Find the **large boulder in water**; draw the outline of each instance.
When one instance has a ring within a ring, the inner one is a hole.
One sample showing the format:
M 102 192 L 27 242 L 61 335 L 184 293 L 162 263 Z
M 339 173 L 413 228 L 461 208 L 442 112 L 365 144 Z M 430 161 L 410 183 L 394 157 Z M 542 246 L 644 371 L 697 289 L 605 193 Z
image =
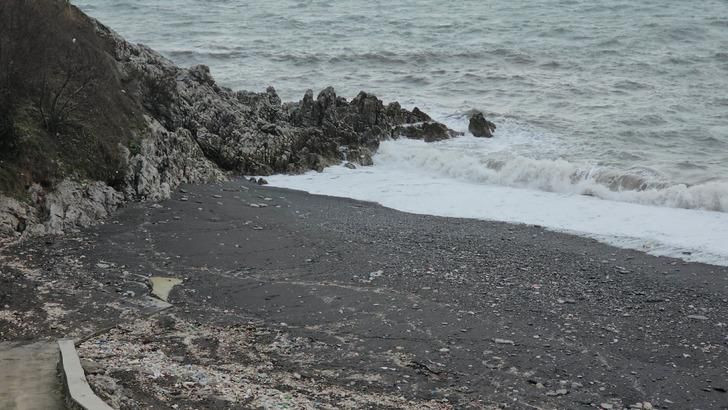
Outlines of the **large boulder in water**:
M 496 125 L 486 119 L 482 113 L 478 112 L 471 116 L 468 129 L 469 129 L 470 133 L 476 137 L 493 138 L 493 133 L 496 129 Z

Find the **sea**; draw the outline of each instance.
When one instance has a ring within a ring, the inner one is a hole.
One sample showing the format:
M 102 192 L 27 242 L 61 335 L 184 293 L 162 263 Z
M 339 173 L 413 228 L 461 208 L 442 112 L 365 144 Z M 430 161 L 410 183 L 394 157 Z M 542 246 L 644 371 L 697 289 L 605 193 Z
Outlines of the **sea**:
M 180 65 L 208 64 L 218 83 L 232 88 L 261 91 L 272 84 L 284 100 L 300 100 L 307 89 L 318 91 L 332 84 L 340 96 L 352 98 L 362 89 L 409 108 L 418 107 L 466 136 L 436 143 L 406 140 L 385 141 L 374 158 L 374 166 L 351 169 L 340 166 L 296 176 L 279 175 L 268 178 L 272 185 L 377 202 L 406 212 L 531 224 L 593 238 L 617 246 L 694 261 L 728 266 L 728 3 L 724 0 L 683 1 L 673 0 L 612 1 L 582 0 L 367 0 L 73 0 L 76 5 L 132 41 L 146 44 Z M 477 109 L 498 126 L 493 139 L 479 139 L 467 134 L 467 115 Z

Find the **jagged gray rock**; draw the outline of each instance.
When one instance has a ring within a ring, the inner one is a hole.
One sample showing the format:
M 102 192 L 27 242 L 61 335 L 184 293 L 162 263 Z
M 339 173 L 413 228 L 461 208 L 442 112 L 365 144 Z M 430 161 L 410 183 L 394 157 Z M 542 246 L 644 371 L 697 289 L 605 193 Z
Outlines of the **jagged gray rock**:
M 14 236 L 19 235 L 26 231 L 26 227 L 37 224 L 37 217 L 32 207 L 13 198 L 0 196 L 0 235 L 9 236 Z
M 199 146 L 194 140 L 188 130 L 180 129 L 175 132 L 170 132 L 165 129 L 156 121 L 150 120 L 151 137 L 142 141 L 140 152 L 129 159 L 129 169 L 127 173 L 126 198 L 130 199 L 149 200 L 157 201 L 169 198 L 173 189 L 182 183 L 200 183 L 225 179 L 224 175 L 217 166 L 205 157 Z
M 83 183 L 70 180 L 64 180 L 56 186 L 54 190 L 49 192 L 36 185 L 33 190 L 32 199 L 35 205 L 37 219 L 43 223 L 34 225 L 29 230 L 29 234 L 61 234 L 67 231 L 90 226 L 107 217 L 123 203 L 124 198 L 122 194 L 105 184 L 97 181 L 88 183 Z
M 136 78 L 141 87 L 135 91 L 152 116 L 169 131 L 184 129 L 188 130 L 207 158 L 223 169 L 249 174 L 266 175 L 276 172 L 298 173 L 312 169 L 319 170 L 347 159 L 362 165 L 372 164 L 370 158 L 382 140 L 403 135 L 433 141 L 451 137 L 457 134 L 418 109 L 408 111 L 395 102 L 385 106 L 382 101 L 363 91 L 350 102 L 338 96 L 332 86 L 322 90 L 315 99 L 312 90 L 307 91 L 301 101 L 282 104 L 274 88 L 270 87 L 263 93 L 240 91 L 236 92 L 216 84 L 207 66 L 198 66 L 187 69 L 177 67 L 159 54 L 148 48 L 129 44 L 105 26 L 97 25 L 101 34 L 115 45 L 115 57 L 130 78 Z M 398 128 L 406 124 L 420 124 L 413 127 L 414 132 Z

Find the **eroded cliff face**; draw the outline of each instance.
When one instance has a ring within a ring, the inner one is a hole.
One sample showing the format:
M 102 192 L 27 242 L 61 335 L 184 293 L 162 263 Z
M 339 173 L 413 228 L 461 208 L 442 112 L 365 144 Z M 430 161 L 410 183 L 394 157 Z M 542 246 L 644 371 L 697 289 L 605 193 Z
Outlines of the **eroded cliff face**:
M 58 159 L 49 159 L 49 163 L 74 164 L 77 156 L 86 156 L 82 173 L 70 166 L 58 167 L 55 179 L 40 181 L 28 176 L 24 182 L 25 196 L 19 200 L 6 197 L 0 198 L 0 233 L 11 236 L 53 234 L 90 225 L 106 217 L 126 201 L 166 199 L 180 183 L 201 183 L 220 180 L 231 174 L 297 173 L 316 170 L 345 161 L 361 165 L 372 165 L 371 157 L 382 140 L 401 136 L 432 141 L 453 137 L 457 134 L 416 108 L 410 112 L 395 102 L 387 105 L 373 95 L 362 92 L 350 101 L 338 96 L 330 86 L 316 96 L 309 90 L 299 102 L 282 103 L 272 86 L 262 93 L 230 90 L 217 84 L 206 66 L 180 68 L 148 47 L 129 43 L 111 30 L 62 0 L 9 0 L 0 7 L 5 22 L 17 22 L 18 16 L 38 22 L 32 29 L 53 31 L 44 36 L 36 36 L 36 46 L 53 48 L 38 64 L 48 64 L 48 54 L 62 60 L 66 71 L 53 71 L 48 82 L 49 73 L 39 70 L 25 79 L 27 86 L 5 89 L 6 94 L 18 94 L 8 112 L 23 113 L 22 119 L 38 125 L 30 127 L 11 122 L 8 126 L 19 157 L 27 154 L 23 149 L 23 142 L 38 136 L 45 144 L 58 145 Z M 63 123 L 49 125 L 51 105 L 43 105 L 43 94 L 50 90 L 52 98 L 57 95 L 74 105 L 76 96 L 92 103 L 63 118 Z M 0 29 L 0 45 L 13 45 L 23 30 Z M 17 75 L 18 63 L 0 49 L 0 64 Z M 84 89 L 78 96 L 54 87 L 65 87 L 64 80 Z M 94 164 L 106 166 L 103 180 L 95 180 Z M 95 74 L 92 78 L 74 76 L 73 71 L 85 68 Z M 9 161 L 0 161 L 0 166 L 23 168 L 8 155 Z M 73 138 L 79 145 L 78 152 L 63 142 Z M 89 138 L 99 139 L 103 150 L 92 144 L 85 144 Z M 34 61 L 26 59 L 23 64 L 30 67 Z M 35 78 L 44 78 L 40 87 Z M 91 146 L 87 152 L 79 148 Z

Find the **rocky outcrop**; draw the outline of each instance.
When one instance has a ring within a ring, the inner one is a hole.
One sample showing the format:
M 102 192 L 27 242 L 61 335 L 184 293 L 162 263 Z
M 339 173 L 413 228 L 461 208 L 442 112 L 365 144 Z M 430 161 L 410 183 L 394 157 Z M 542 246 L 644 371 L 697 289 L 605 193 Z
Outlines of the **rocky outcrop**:
M 274 88 L 270 87 L 263 93 L 241 91 L 235 92 L 216 84 L 207 66 L 198 66 L 187 69 L 178 68 L 156 53 L 144 47 L 125 44 L 118 52 L 116 57 L 130 77 L 141 76 L 140 84 L 146 84 L 138 92 L 151 114 L 169 131 L 182 129 L 187 130 L 203 151 L 204 155 L 223 169 L 248 174 L 266 175 L 278 172 L 297 173 L 313 169 L 319 170 L 347 159 L 364 165 L 371 164 L 371 156 L 381 140 L 403 136 L 433 141 L 451 137 L 456 134 L 416 108 L 412 111 L 404 110 L 397 102 L 386 105 L 373 95 L 362 92 L 349 102 L 345 98 L 337 96 L 332 87 L 326 88 L 315 97 L 310 89 L 299 102 L 282 104 Z M 117 42 L 124 42 L 108 30 L 105 35 Z M 402 127 L 407 124 L 420 124 L 413 127 L 414 133 Z
M 88 227 L 107 217 L 123 203 L 124 195 L 102 182 L 82 183 L 65 179 L 50 191 L 35 183 L 29 190 L 29 202 L 23 202 L 7 197 L 0 197 L 0 236 L 10 237 L 23 235 L 28 236 L 50 234 L 59 234 L 82 227 Z
M 487 120 L 481 112 L 476 112 L 470 117 L 469 126 L 468 128 L 471 134 L 472 134 L 476 137 L 488 138 L 492 138 L 496 128 L 495 124 Z
M 142 140 L 139 152 L 132 156 L 127 148 L 128 164 L 127 180 L 124 190 L 119 191 L 99 181 L 85 183 L 66 179 L 49 191 L 35 183 L 29 190 L 30 201 L 26 203 L 10 198 L 0 196 L 0 235 L 11 236 L 30 236 L 50 234 L 61 234 L 68 231 L 90 226 L 107 217 L 125 202 L 131 200 L 147 200 L 156 201 L 169 198 L 173 189 L 182 183 L 200 183 L 222 180 L 226 177 L 216 165 L 206 158 L 188 131 L 182 129 L 177 132 L 168 132 L 155 121 L 150 120 L 150 136 Z
M 41 227 L 36 225 L 32 229 L 37 231 L 31 233 L 52 234 L 59 234 L 71 229 L 90 226 L 101 220 L 106 218 L 122 204 L 124 199 L 123 195 L 119 192 L 105 184 L 97 181 L 86 184 L 74 181 L 64 180 L 53 191 L 46 193 L 42 191 L 34 192 L 34 199 L 38 201 L 39 208 L 47 213 L 41 217 L 45 221 Z
M 243 91 L 236 92 L 218 85 L 211 75 L 208 67 L 201 65 L 187 69 L 179 68 L 157 53 L 143 46 L 129 44 L 106 27 L 97 24 L 98 34 L 113 44 L 113 53 L 125 76 L 140 86 L 133 93 L 138 96 L 151 116 L 170 132 L 176 132 L 181 129 L 188 131 L 206 157 L 225 170 L 251 174 L 264 175 L 280 172 L 297 173 L 312 169 L 318 169 L 347 160 L 365 165 L 370 164 L 370 157 L 383 139 L 396 138 L 401 135 L 433 141 L 451 137 L 456 134 L 418 109 L 408 111 L 395 102 L 387 105 L 373 95 L 362 92 L 349 102 L 345 98 L 338 96 L 332 87 L 326 88 L 315 97 L 311 90 L 307 91 L 301 101 L 283 104 L 272 86 L 262 93 Z M 412 131 L 401 127 L 407 124 L 417 124 Z
M 128 160 L 129 165 L 125 190 L 125 197 L 129 199 L 158 201 L 169 198 L 173 189 L 182 183 L 201 183 L 220 180 L 224 179 L 224 175 L 215 164 L 205 157 L 201 149 L 187 129 L 180 129 L 175 132 L 169 132 L 157 122 L 151 119 L 150 124 L 151 137 L 142 141 L 139 152 Z
M 18 235 L 26 231 L 27 227 L 37 224 L 38 220 L 35 214 L 35 209 L 28 204 L 9 197 L 0 196 L 0 235 Z
M 199 183 L 223 179 L 227 173 L 262 175 L 320 170 L 343 161 L 364 166 L 372 164 L 372 156 L 382 140 L 402 137 L 436 141 L 459 135 L 415 108 L 410 112 L 395 102 L 386 105 L 374 95 L 362 92 L 350 101 L 337 95 L 332 87 L 325 88 L 315 97 L 309 89 L 299 102 L 283 103 L 272 86 L 260 93 L 230 90 L 217 84 L 206 66 L 200 65 L 187 69 L 178 67 L 156 52 L 142 45 L 131 44 L 111 30 L 62 0 L 40 0 L 28 9 L 21 0 L 9 0 L 8 11 L 16 4 L 21 13 L 43 15 L 45 20 L 33 30 L 50 30 L 47 39 L 55 39 L 72 29 L 74 40 L 54 43 L 54 48 L 84 46 L 84 64 L 69 64 L 68 67 L 91 67 L 102 74 L 95 79 L 96 86 L 87 90 L 86 98 L 94 101 L 93 112 L 105 112 L 105 116 L 87 114 L 77 128 L 86 130 L 80 137 L 99 131 L 100 135 L 118 135 L 118 139 L 104 142 L 118 152 L 114 164 L 120 164 L 106 182 L 75 182 L 72 174 L 53 189 L 45 190 L 36 185 L 30 190 L 31 201 L 26 203 L 5 198 L 0 201 L 0 233 L 55 233 L 86 226 L 107 216 L 126 200 L 165 200 L 179 183 Z M 93 165 L 85 175 L 94 175 Z M 115 119 L 111 125 L 105 122 L 109 118 Z

